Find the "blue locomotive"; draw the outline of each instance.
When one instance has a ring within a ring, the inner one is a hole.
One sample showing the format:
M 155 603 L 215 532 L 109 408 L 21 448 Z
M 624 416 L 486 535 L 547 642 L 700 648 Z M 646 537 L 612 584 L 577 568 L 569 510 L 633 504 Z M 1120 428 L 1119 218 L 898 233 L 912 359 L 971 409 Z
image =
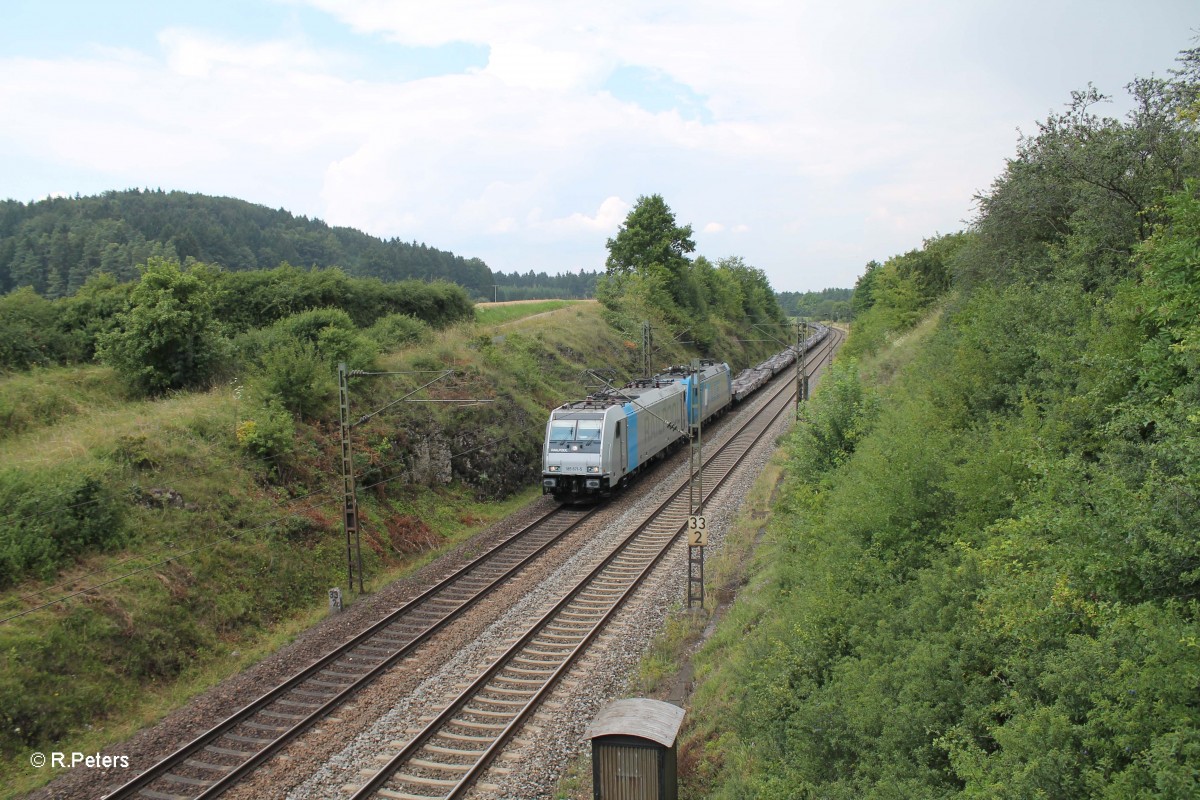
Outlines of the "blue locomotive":
M 607 496 L 637 473 L 687 440 L 696 415 L 704 421 L 728 409 L 733 397 L 728 364 L 703 361 L 694 384 L 690 368 L 674 367 L 649 379 L 636 380 L 619 389 L 606 389 L 582 400 L 566 403 L 552 411 L 547 425 L 543 451 L 543 492 L 565 502 Z

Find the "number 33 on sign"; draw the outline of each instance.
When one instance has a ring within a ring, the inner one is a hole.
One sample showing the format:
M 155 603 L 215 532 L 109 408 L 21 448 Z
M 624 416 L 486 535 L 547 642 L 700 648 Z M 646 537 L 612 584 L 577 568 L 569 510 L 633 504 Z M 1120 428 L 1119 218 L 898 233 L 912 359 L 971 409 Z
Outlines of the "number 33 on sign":
M 687 527 L 688 545 L 694 547 L 707 545 L 707 532 L 706 517 L 703 515 L 691 515 L 688 519 Z

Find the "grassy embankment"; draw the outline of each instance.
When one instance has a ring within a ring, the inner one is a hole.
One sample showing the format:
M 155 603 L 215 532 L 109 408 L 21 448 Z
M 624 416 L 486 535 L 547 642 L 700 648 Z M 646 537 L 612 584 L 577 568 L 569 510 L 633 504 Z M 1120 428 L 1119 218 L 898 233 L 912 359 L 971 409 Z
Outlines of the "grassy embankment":
M 536 301 L 514 301 L 495 303 L 480 304 L 475 307 L 476 323 L 480 325 L 497 325 L 532 316 L 557 310 L 575 304 L 586 302 L 595 304 L 595 301 L 540 300 Z
M 1163 377 L 1161 340 L 1145 338 L 1127 294 L 1099 301 L 1066 281 L 950 295 L 943 312 L 861 362 L 831 373 L 814 397 L 808 420 L 788 441 L 788 473 L 752 583 L 696 660 L 699 683 L 681 749 L 687 797 L 830 798 L 937 797 L 1193 797 L 1200 786 L 1195 766 L 1200 743 L 1196 527 L 1197 445 L 1196 386 L 1186 366 Z M 1126 292 L 1171 292 L 1150 281 Z
M 789 572 L 796 568 L 783 538 L 799 523 L 786 499 L 794 479 L 797 433 L 794 429 L 783 441 L 748 497 L 729 538 L 732 547 L 718 555 L 717 566 L 731 576 L 721 585 L 727 594 L 721 598 L 723 615 L 710 635 L 690 657 L 685 648 L 671 646 L 678 637 L 670 632 L 655 646 L 691 659 L 697 684 L 696 692 L 688 701 L 688 717 L 679 741 L 682 796 L 700 798 L 717 792 L 736 770 L 726 758 L 725 747 L 737 758 L 745 758 L 744 747 L 730 726 L 746 689 L 746 670 L 753 671 L 758 636 L 775 615 L 781 614 L 780 594 L 788 594 Z M 935 329 L 942 312 L 936 309 L 904 335 L 893 339 L 886 348 L 854 365 L 867 382 L 883 387 L 910 366 Z M 654 666 L 661 658 L 653 656 L 643 661 L 639 683 L 655 697 L 665 690 L 662 679 L 644 682 L 647 675 L 655 676 Z M 823 383 L 814 388 L 814 400 L 825 391 Z M 673 626 L 686 627 L 688 621 L 680 619 Z M 692 623 L 693 641 L 699 628 Z
M 295 448 L 287 458 L 254 460 L 239 449 L 234 430 L 247 411 L 230 386 L 150 400 L 128 402 L 111 369 L 89 366 L 37 370 L 0 379 L 0 455 L 8 497 L 21 499 L 4 510 L 7 542 L 22 534 L 50 537 L 82 526 L 97 537 L 68 566 L 25 579 L 0 594 L 0 616 L 7 617 L 109 580 L 116 582 L 0 624 L 0 699 L 6 730 L 0 732 L 3 797 L 28 790 L 50 778 L 50 770 L 32 771 L 27 758 L 33 750 L 92 751 L 123 738 L 194 695 L 280 646 L 324 614 L 326 588 L 344 583 L 344 558 L 338 521 L 336 429 L 322 421 L 298 425 Z M 363 479 L 388 482 L 362 494 L 366 572 L 372 588 L 400 576 L 534 497 L 537 489 L 512 487 L 485 475 L 471 484 L 453 469 L 433 479 L 400 450 L 397 430 L 421 432 L 409 445 L 467 450 L 507 436 L 503 457 L 488 463 L 486 447 L 469 456 L 480 469 L 503 469 L 504 458 L 526 460 L 542 428 L 544 409 L 580 392 L 576 379 L 584 366 L 633 360 L 626 343 L 607 328 L 593 304 L 559 303 L 506 306 L 500 319 L 481 311 L 481 321 L 435 333 L 434 340 L 381 357 L 382 370 L 455 368 L 459 374 L 441 396 L 487 396 L 496 402 L 472 410 L 414 404 L 380 416 L 355 434 Z M 379 407 L 405 390 L 403 380 L 385 386 L 364 382 L 355 387 L 355 412 Z M 548 311 L 556 312 L 504 330 L 505 336 L 492 340 L 492 325 Z M 111 541 L 84 523 L 111 516 Z M 444 429 L 462 434 L 445 443 Z

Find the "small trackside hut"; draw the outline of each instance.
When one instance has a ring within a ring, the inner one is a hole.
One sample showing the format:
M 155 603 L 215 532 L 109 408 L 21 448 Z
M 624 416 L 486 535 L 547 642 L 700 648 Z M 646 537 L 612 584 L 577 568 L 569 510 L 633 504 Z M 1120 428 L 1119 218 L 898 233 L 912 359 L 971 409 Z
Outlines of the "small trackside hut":
M 589 728 L 588 735 L 592 743 L 593 783 L 594 800 L 676 800 L 678 793 L 677 758 L 675 740 L 685 714 L 683 708 L 652 699 L 637 698 L 616 701 L 600 711 Z

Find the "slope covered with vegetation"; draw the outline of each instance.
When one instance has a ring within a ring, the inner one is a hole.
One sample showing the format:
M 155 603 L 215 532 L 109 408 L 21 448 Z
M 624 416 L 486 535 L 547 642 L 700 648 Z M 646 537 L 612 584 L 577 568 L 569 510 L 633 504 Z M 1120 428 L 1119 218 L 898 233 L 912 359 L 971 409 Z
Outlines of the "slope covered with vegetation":
M 0 379 L 0 403 L 11 422 L 0 430 L 0 752 L 0 797 L 50 777 L 27 765 L 33 750 L 91 751 L 156 718 L 193 692 L 248 664 L 323 613 L 327 587 L 346 584 L 346 557 L 340 523 L 337 399 L 329 359 L 349 342 L 351 359 L 378 372 L 421 373 L 353 379 L 350 398 L 355 419 L 370 415 L 353 433 L 368 589 L 402 573 L 537 495 L 538 454 L 547 408 L 580 394 L 583 368 L 613 363 L 628 375 L 637 356 L 603 321 L 594 303 L 574 303 L 528 321 L 507 319 L 501 328 L 468 320 L 438 328 L 402 315 L 360 328 L 339 308 L 301 312 L 249 335 L 260 347 L 251 368 L 207 387 L 138 398 L 119 369 L 100 365 L 39 368 Z M 418 399 L 474 398 L 493 401 L 483 405 L 389 404 L 448 369 L 455 372 L 414 396 Z
M 981 203 L 973 228 L 869 268 L 856 288 L 853 335 L 840 364 L 826 378 L 787 445 L 792 460 L 754 583 L 705 650 L 683 760 L 690 796 L 777 798 L 1191 798 L 1200 795 L 1200 297 L 1200 146 L 1197 139 L 1200 51 L 1190 51 L 1169 79 L 1140 79 L 1129 85 L 1135 111 L 1120 121 L 1097 115 L 1098 94 L 1089 89 L 1027 136 Z

